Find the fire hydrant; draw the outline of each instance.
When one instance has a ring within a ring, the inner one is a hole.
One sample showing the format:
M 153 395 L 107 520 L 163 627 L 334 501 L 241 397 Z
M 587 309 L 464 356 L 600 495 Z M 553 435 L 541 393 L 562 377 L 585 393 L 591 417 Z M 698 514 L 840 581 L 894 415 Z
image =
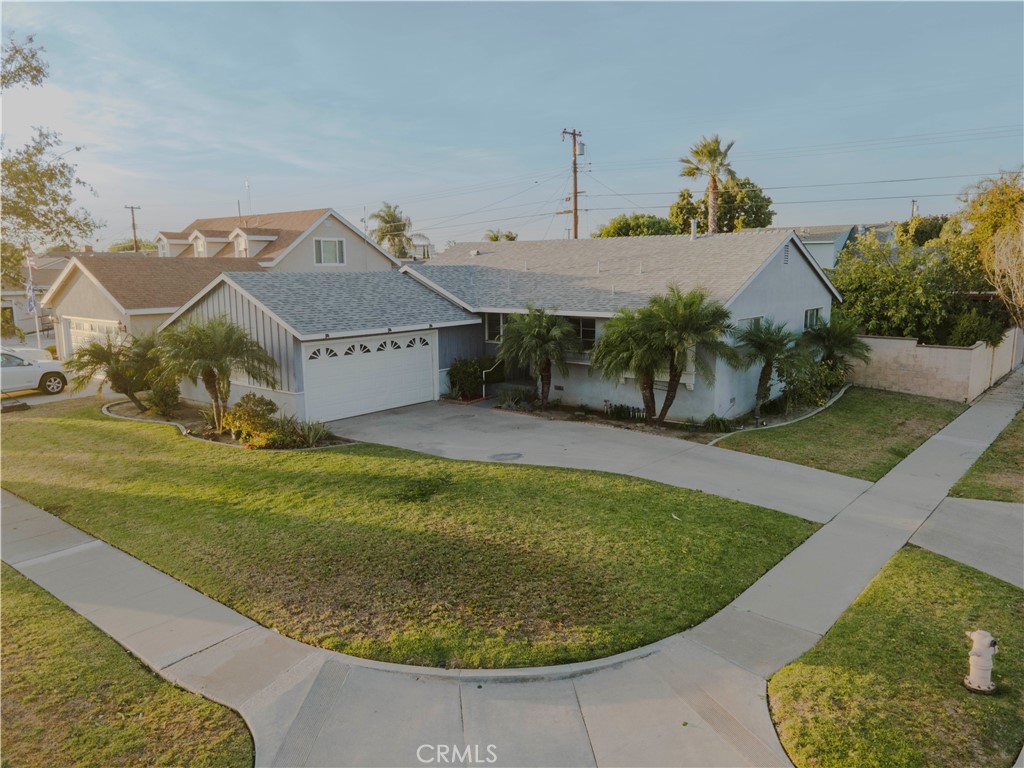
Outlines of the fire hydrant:
M 997 641 L 989 632 L 982 630 L 976 630 L 964 633 L 972 641 L 973 645 L 969 654 L 970 674 L 964 678 L 964 684 L 969 690 L 979 693 L 990 694 L 994 693 L 996 687 L 991 679 L 991 675 L 993 663 L 992 658 L 998 651 Z

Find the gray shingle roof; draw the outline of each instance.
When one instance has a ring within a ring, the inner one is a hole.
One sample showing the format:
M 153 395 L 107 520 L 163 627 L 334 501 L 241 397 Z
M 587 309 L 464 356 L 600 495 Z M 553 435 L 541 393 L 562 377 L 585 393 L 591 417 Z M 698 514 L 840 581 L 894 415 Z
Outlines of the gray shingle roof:
M 749 230 L 735 233 L 708 235 L 692 240 L 686 235 L 571 240 L 456 243 L 428 264 L 417 264 L 411 268 L 476 309 L 515 309 L 528 305 L 570 311 L 611 313 L 620 308 L 644 306 L 650 297 L 664 292 L 672 284 L 685 291 L 701 287 L 713 298 L 726 302 L 788 238 L 790 230 Z
M 250 272 L 228 273 L 227 277 L 274 313 L 301 336 L 330 333 L 337 334 L 361 331 L 480 320 L 411 278 L 393 270 L 360 273 Z

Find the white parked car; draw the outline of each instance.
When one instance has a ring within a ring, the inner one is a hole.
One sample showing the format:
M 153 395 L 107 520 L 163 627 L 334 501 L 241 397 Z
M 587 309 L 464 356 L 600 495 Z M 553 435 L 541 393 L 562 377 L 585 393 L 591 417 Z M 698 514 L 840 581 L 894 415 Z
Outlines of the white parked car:
M 57 394 L 63 391 L 67 383 L 66 375 L 62 365 L 56 361 L 27 360 L 3 350 L 0 354 L 0 391 L 5 393 L 26 390 L 38 390 L 46 394 Z
M 0 351 L 22 358 L 24 360 L 29 360 L 51 362 L 53 361 L 53 357 L 47 349 L 40 349 L 33 347 L 13 347 L 6 346 L 0 347 Z

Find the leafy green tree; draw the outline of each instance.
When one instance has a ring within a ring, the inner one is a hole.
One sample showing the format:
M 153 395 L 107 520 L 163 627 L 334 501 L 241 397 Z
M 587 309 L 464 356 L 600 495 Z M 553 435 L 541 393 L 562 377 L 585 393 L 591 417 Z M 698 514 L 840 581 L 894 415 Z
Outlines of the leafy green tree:
M 236 372 L 245 374 L 257 384 L 272 387 L 277 385 L 277 362 L 264 348 L 243 329 L 232 323 L 223 315 L 204 322 L 196 321 L 173 326 L 162 333 L 157 351 L 161 361 L 161 375 L 173 379 L 187 379 L 194 385 L 201 381 L 212 402 L 214 427 L 219 433 L 223 428 L 223 419 L 230 397 L 231 375 Z
M 5 308 L 0 316 L 0 335 L 4 338 L 16 338 L 22 342 L 26 339 L 24 331 L 17 327 L 13 318 L 13 309 Z
M 646 326 L 650 315 L 643 310 L 622 308 L 604 324 L 602 334 L 597 340 L 591 353 L 591 362 L 593 369 L 599 371 L 603 378 L 616 381 L 627 375 L 636 379 L 645 411 L 645 422 L 652 424 L 657 412 L 654 387 L 655 376 L 664 365 L 663 351 L 657 344 L 653 333 Z
M 2 268 L 2 284 L 5 289 L 25 287 L 25 278 L 22 271 L 25 261 L 21 249 L 4 239 L 0 244 L 0 268 Z
M 718 213 L 719 189 L 723 181 L 736 180 L 737 176 L 728 161 L 728 154 L 735 142 L 730 142 L 723 147 L 718 134 L 709 138 L 705 137 L 691 147 L 689 157 L 679 158 L 683 166 L 680 172 L 681 176 L 692 178 L 708 177 L 708 184 L 707 188 L 709 233 L 718 232 Z
M 896 225 L 896 236 L 908 238 L 917 246 L 922 246 L 940 237 L 946 224 L 952 217 L 948 215 L 934 215 L 925 217 L 917 216 Z
M 68 154 L 55 151 L 61 146 L 59 134 L 37 127 L 30 143 L 16 150 L 4 149 L 0 165 L 0 195 L 4 201 L 0 213 L 0 224 L 4 241 L 15 244 L 23 254 L 32 243 L 74 241 L 87 238 L 100 226 L 85 209 L 74 208 L 74 194 L 77 189 L 92 189 L 77 177 L 76 166 L 64 158 Z M 19 44 L 12 33 L 3 44 L 1 84 L 4 90 L 14 86 L 28 87 L 40 85 L 47 76 L 47 67 L 40 55 L 43 49 L 34 47 L 32 35 Z
M 798 338 L 796 334 L 788 330 L 784 323 L 776 323 L 770 318 L 757 318 L 748 325 L 733 330 L 733 336 L 738 344 L 737 351 L 744 365 L 748 368 L 756 365 L 760 367 L 755 398 L 754 419 L 760 420 L 762 405 L 770 399 L 770 386 L 773 373 L 777 365 L 793 352 Z
M 567 362 L 569 355 L 580 350 L 581 342 L 577 331 L 565 318 L 548 312 L 541 308 L 529 307 L 527 313 L 510 315 L 504 327 L 500 343 L 498 358 L 509 367 L 528 367 L 539 377 L 540 385 L 541 408 L 547 408 L 553 366 L 564 375 L 569 375 Z
M 641 213 L 634 213 L 628 216 L 623 214 L 613 218 L 591 236 L 597 238 L 641 236 L 666 235 L 679 234 L 679 229 L 672 221 L 649 214 Z
M 764 193 L 763 189 L 748 178 L 725 182 L 718 193 L 717 232 L 732 232 L 747 228 L 771 227 L 775 212 L 771 209 L 772 199 Z M 708 214 L 709 198 L 707 193 L 699 200 L 694 200 L 690 190 L 683 189 L 669 210 L 669 219 L 683 235 L 690 232 L 690 220 L 696 219 L 698 233 L 708 233 Z
M 675 286 L 670 286 L 667 293 L 652 297 L 646 310 L 649 315 L 647 326 L 655 344 L 662 350 L 663 369 L 668 371 L 667 391 L 656 423 L 663 426 L 676 395 L 682 374 L 692 367 L 700 379 L 709 385 L 715 381 L 715 358 L 722 357 L 732 364 L 739 363 L 736 351 L 725 339 L 732 330 L 729 311 L 720 302 L 710 299 L 702 289 L 696 289 L 684 294 Z
M 834 310 L 829 321 L 821 322 L 806 330 L 801 338 L 802 345 L 811 349 L 816 355 L 821 363 L 830 371 L 842 370 L 847 377 L 852 371 L 852 359 L 866 363 L 870 362 L 871 346 L 859 338 L 857 323 Z
M 149 389 L 158 363 L 154 350 L 156 346 L 156 333 L 149 333 L 136 338 L 129 336 L 122 338 L 108 334 L 104 341 L 92 341 L 78 348 L 65 363 L 65 368 L 74 375 L 71 380 L 72 391 L 80 391 L 96 377 L 100 376 L 100 392 L 105 382 L 114 393 L 125 395 L 141 412 L 145 412 L 146 407 L 137 396 L 139 392 Z
M 135 244 L 132 239 L 118 241 L 109 246 L 108 251 L 113 252 L 131 252 L 135 251 Z M 139 252 L 146 251 L 154 251 L 158 250 L 158 245 L 154 242 L 143 240 L 138 240 L 138 248 Z
M 384 202 L 381 209 L 371 214 L 369 218 L 377 222 L 377 227 L 370 231 L 377 243 L 384 246 L 395 258 L 406 258 L 410 256 L 412 246 L 411 231 L 412 224 L 410 218 L 403 215 L 399 207 L 390 203 Z
M 518 234 L 511 231 L 503 231 L 499 229 L 494 229 L 486 231 L 484 238 L 487 241 L 493 242 L 506 241 L 516 241 L 518 238 Z

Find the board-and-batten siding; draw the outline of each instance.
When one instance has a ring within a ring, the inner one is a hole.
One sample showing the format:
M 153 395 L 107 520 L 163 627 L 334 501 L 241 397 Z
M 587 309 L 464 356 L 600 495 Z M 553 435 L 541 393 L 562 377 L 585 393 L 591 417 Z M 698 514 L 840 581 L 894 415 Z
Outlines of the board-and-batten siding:
M 208 320 L 218 316 L 226 316 L 230 321 L 243 328 L 261 344 L 278 363 L 279 390 L 295 393 L 302 391 L 301 366 L 297 361 L 301 353 L 300 344 L 283 326 L 251 300 L 231 286 L 222 284 L 190 308 L 182 320 Z M 246 377 L 247 383 L 252 386 L 257 385 Z
M 484 333 L 482 324 L 455 326 L 438 329 L 438 357 L 439 369 L 446 370 L 455 358 L 475 358 L 484 354 Z

